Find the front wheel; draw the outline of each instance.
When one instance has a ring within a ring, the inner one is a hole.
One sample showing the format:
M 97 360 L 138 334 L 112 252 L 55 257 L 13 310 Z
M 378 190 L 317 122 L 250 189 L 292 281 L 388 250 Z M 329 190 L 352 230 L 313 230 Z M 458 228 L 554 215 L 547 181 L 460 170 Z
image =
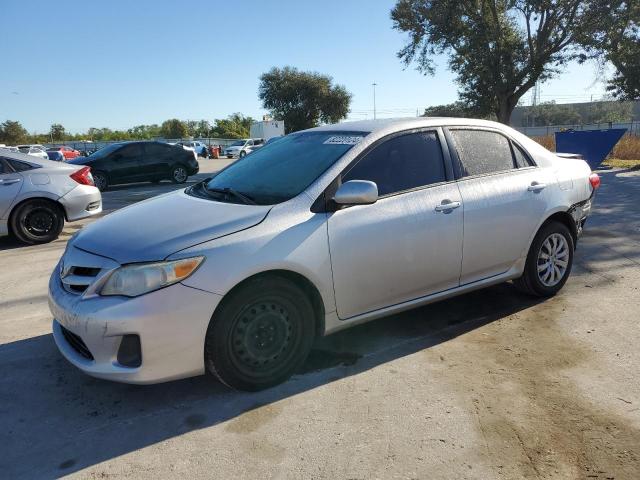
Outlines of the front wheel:
M 186 182 L 188 175 L 186 168 L 182 165 L 178 165 L 172 168 L 171 174 L 171 178 L 172 182 L 178 184 Z
M 246 156 L 246 153 L 243 149 L 239 154 L 239 158 L 244 158 L 242 157 Z
M 574 240 L 569 230 L 564 224 L 554 221 L 543 226 L 534 238 L 528 254 L 523 275 L 514 281 L 514 285 L 520 290 L 528 294 L 541 297 L 549 297 L 555 295 L 565 284 L 571 271 L 574 252 Z
M 274 386 L 287 380 L 304 362 L 311 348 L 314 339 L 315 325 L 314 310 L 305 292 L 292 282 L 280 277 L 273 276 L 254 279 L 230 294 L 223 302 L 214 315 L 208 328 L 205 343 L 205 362 L 207 370 L 228 386 L 239 390 L 256 391 Z
M 13 214 L 11 218 L 11 229 L 16 238 L 22 242 L 28 244 L 37 244 L 50 242 L 58 238 L 64 226 L 64 218 L 63 213 L 57 205 L 49 201 L 36 199 L 28 201 L 19 206 Z

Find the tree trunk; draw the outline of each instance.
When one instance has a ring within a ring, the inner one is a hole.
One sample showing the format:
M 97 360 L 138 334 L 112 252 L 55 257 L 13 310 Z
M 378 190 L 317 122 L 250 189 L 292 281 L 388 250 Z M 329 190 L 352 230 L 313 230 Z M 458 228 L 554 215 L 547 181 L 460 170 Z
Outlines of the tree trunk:
M 516 104 L 511 98 L 512 97 L 498 97 L 497 101 L 497 105 L 496 114 L 498 121 L 506 125 L 509 125 L 511 116 Z

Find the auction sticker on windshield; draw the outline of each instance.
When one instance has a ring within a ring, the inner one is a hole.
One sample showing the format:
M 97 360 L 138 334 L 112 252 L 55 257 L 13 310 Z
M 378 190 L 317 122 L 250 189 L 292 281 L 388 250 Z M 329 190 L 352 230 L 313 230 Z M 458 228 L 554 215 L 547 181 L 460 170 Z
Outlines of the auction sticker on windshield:
M 363 136 L 332 136 L 323 142 L 324 144 L 343 145 L 356 145 L 362 140 Z

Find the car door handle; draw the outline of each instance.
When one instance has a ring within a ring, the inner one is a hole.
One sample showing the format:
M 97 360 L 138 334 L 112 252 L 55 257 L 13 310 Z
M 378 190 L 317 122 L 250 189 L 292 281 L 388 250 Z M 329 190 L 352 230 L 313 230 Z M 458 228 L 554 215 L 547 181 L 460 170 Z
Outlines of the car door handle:
M 534 192 L 538 192 L 546 188 L 546 184 L 542 183 L 534 182 L 533 181 L 529 187 L 528 186 L 528 191 Z
M 17 178 L 14 178 L 10 179 L 0 179 L 0 185 L 9 185 L 17 183 L 21 181 L 21 179 Z
M 439 212 L 448 211 L 455 209 L 461 206 L 461 202 L 444 200 L 440 205 L 435 206 L 435 211 Z

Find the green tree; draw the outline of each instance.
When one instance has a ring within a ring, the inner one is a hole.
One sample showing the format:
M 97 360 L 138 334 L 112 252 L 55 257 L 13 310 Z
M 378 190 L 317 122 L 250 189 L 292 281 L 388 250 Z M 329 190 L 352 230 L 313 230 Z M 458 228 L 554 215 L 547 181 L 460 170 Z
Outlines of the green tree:
M 472 118 L 476 118 L 482 116 L 482 113 L 461 101 L 458 101 L 453 103 L 428 107 L 425 110 L 423 116 L 428 117 L 449 117 Z
M 435 70 L 434 55 L 445 54 L 448 58 L 448 66 L 456 76 L 460 98 L 484 113 L 494 113 L 499 121 L 508 124 L 512 113 L 521 98 L 531 87 L 556 75 L 569 61 L 584 59 L 584 45 L 590 34 L 599 30 L 608 31 L 611 27 L 605 20 L 602 6 L 623 3 L 623 0 L 553 0 L 398 0 L 391 13 L 394 29 L 410 34 L 408 43 L 397 55 L 408 65 L 416 61 L 419 70 L 426 74 L 433 74 Z M 594 46 L 593 55 L 602 55 L 602 51 Z
M 570 125 L 578 124 L 582 123 L 583 119 L 579 112 L 572 105 L 559 105 L 554 101 L 542 103 L 531 107 L 524 107 L 525 109 L 522 119 L 524 126 Z
M 28 134 L 27 130 L 17 121 L 8 120 L 0 124 L 0 142 L 10 145 L 15 145 L 23 143 L 26 141 Z
M 185 123 L 177 119 L 170 119 L 163 122 L 160 131 L 162 136 L 167 139 L 177 139 L 186 137 L 188 133 Z
M 269 110 L 274 118 L 284 120 L 287 133 L 314 127 L 321 123 L 336 123 L 347 116 L 352 96 L 342 85 L 334 85 L 331 77 L 313 72 L 304 72 L 292 67 L 287 66 L 281 69 L 275 67 L 260 77 L 259 96 L 265 109 Z
M 59 124 L 52 124 L 50 128 L 49 135 L 52 140 L 55 141 L 59 142 L 60 141 L 64 141 L 65 137 L 65 129 L 63 125 Z
M 211 131 L 211 135 L 218 138 L 228 138 L 232 139 L 241 138 L 247 138 L 249 135 L 250 127 L 254 120 L 250 117 L 246 117 L 239 113 L 234 113 L 226 119 L 215 119 L 215 126 Z
M 633 120 L 633 102 L 625 102 L 606 101 L 594 103 L 590 107 L 588 116 L 585 123 L 592 123 L 627 122 Z

